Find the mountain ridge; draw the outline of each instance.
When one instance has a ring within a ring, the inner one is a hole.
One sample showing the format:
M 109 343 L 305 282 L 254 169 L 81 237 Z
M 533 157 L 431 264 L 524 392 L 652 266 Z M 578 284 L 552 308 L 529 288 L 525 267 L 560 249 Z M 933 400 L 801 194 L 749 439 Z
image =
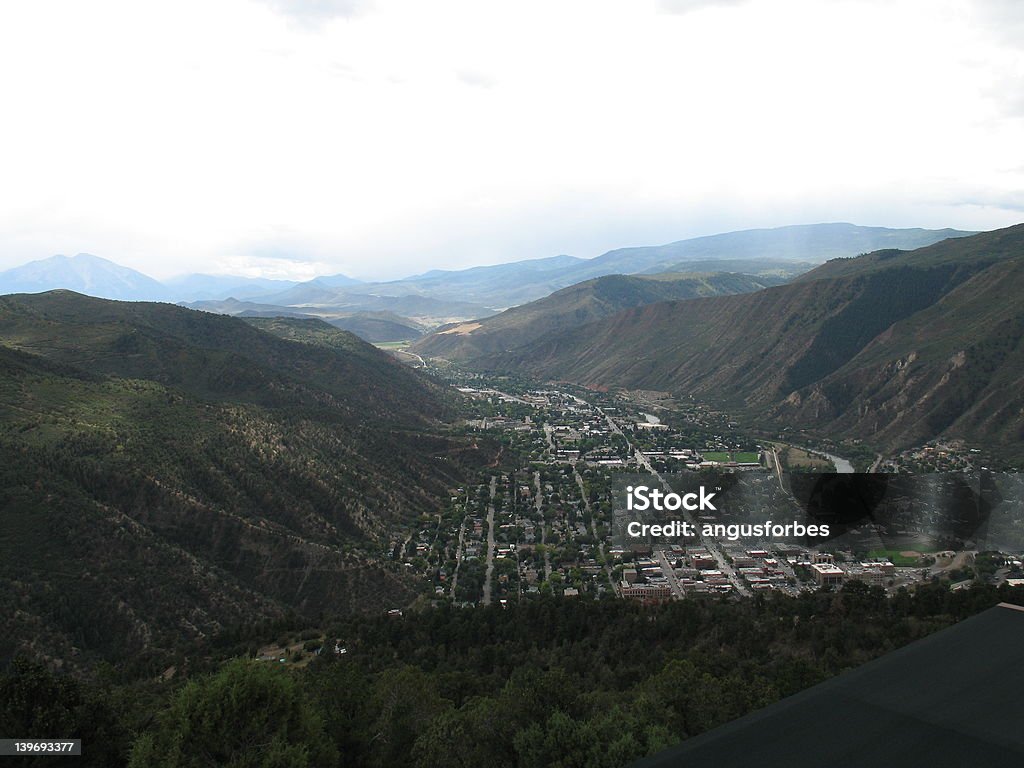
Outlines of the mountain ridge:
M 520 370 L 543 378 L 567 380 L 590 386 L 664 390 L 705 399 L 773 430 L 794 424 L 824 435 L 872 442 L 890 451 L 942 435 L 995 443 L 1003 454 L 1019 461 L 1023 431 L 1024 362 L 1018 358 L 1022 340 L 1015 296 L 1024 288 L 1024 224 L 904 252 L 887 251 L 825 264 L 798 281 L 752 293 L 657 303 L 628 310 L 509 351 L 479 358 L 472 365 L 489 370 Z M 885 386 L 897 371 L 903 371 L 904 386 Z M 911 391 L 925 399 L 914 402 Z
M 779 279 L 728 273 L 643 276 L 610 275 L 596 278 L 564 288 L 542 299 L 512 308 L 496 315 L 470 322 L 445 326 L 413 344 L 411 350 L 421 355 L 461 360 L 517 347 L 541 338 L 554 331 L 559 331 L 585 324 L 628 308 L 665 300 L 754 291 L 779 283 Z

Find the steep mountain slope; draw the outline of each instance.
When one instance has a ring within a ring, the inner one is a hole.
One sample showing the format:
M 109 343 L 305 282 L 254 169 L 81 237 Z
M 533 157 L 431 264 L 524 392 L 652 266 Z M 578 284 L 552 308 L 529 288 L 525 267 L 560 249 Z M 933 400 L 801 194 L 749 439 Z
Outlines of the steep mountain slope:
M 1024 399 L 1020 295 L 1024 288 L 1024 224 L 907 252 L 888 252 L 829 263 L 793 283 L 750 294 L 659 303 L 635 309 L 477 361 L 484 368 L 523 369 L 544 377 L 569 379 L 590 385 L 660 389 L 691 394 L 743 412 L 758 422 L 803 427 L 832 436 L 856 437 L 886 448 L 903 447 L 943 433 L 986 443 L 1006 456 L 1019 457 L 1024 436 Z
M 774 278 L 757 278 L 747 275 L 723 273 L 682 275 L 640 276 L 611 275 L 584 282 L 558 291 L 547 297 L 478 321 L 447 326 L 413 344 L 412 350 L 420 355 L 462 360 L 512 349 L 542 338 L 616 313 L 624 309 L 666 300 L 749 292 L 782 282 Z
M 123 304 L 56 292 L 0 297 L 0 608 L 11 620 L 0 652 L 25 642 L 58 658 L 136 656 L 168 651 L 182 639 L 296 611 L 306 614 L 397 606 L 413 597 L 415 584 L 376 560 L 396 523 L 436 508 L 438 498 L 458 482 L 463 446 L 441 435 L 434 423 L 447 412 L 440 389 L 354 336 L 314 320 L 316 333 L 297 343 L 263 332 L 241 320 L 157 304 Z
M 171 293 L 159 282 L 141 273 L 108 260 L 87 254 L 79 254 L 72 257 L 60 255 L 26 264 L 0 273 L 0 294 L 11 293 L 32 293 L 58 289 L 66 289 L 104 298 L 130 300 L 167 300 Z
M 798 280 L 805 281 L 882 271 L 895 266 L 918 267 L 932 267 L 949 264 L 977 262 L 987 264 L 996 261 L 1020 257 L 1019 240 L 1016 234 L 1018 226 L 967 238 L 954 238 L 937 243 L 928 248 L 921 248 L 911 252 L 890 248 L 852 258 L 836 258 L 802 275 Z
M 1004 445 L 1003 453 L 1017 457 L 1024 453 L 1024 309 L 1019 298 L 1024 287 L 1024 257 L 994 264 L 948 293 L 930 307 L 892 325 L 837 371 L 789 396 L 775 411 L 777 418 L 828 423 L 829 429 L 848 434 L 869 434 L 883 444 L 914 444 L 941 434 Z

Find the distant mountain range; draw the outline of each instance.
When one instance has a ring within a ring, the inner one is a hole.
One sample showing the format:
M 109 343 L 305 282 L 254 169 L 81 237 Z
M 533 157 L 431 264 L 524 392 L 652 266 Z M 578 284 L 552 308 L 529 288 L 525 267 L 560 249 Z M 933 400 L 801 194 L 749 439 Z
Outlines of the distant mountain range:
M 616 249 L 598 257 L 587 265 L 593 269 L 609 270 L 604 274 L 635 271 L 652 272 L 678 271 L 680 262 L 725 259 L 787 260 L 820 263 L 833 258 L 851 256 L 886 248 L 912 249 L 950 238 L 974 234 L 952 229 L 930 230 L 916 228 L 898 229 L 859 226 L 847 223 L 826 223 L 740 231 L 690 239 L 654 247 Z
M 169 295 L 167 287 L 146 275 L 108 260 L 87 254 L 79 254 L 72 257 L 60 255 L 26 264 L 0 273 L 0 293 L 36 293 L 57 289 L 65 289 L 102 298 L 137 301 L 165 301 Z
M 767 267 L 781 276 L 790 276 L 834 257 L 854 256 L 883 248 L 910 249 L 973 233 L 958 230 L 892 229 L 840 223 L 828 223 L 741 231 L 684 240 L 665 245 L 616 249 L 590 260 L 562 256 L 453 271 L 436 271 L 399 281 L 366 284 L 360 287 L 361 292 L 392 296 L 414 294 L 471 302 L 498 309 L 520 305 L 546 296 L 555 291 L 586 280 L 607 275 L 669 272 L 722 271 L 760 274 Z M 695 262 L 744 260 L 748 263 L 743 267 L 720 264 L 714 269 L 699 268 Z M 751 260 L 762 266 L 750 267 Z
M 174 301 L 192 301 L 226 299 L 228 298 L 245 299 L 272 292 L 286 290 L 297 284 L 293 281 L 259 278 L 247 278 L 236 276 L 224 275 L 191 274 L 164 281 L 165 290 L 163 295 Z
M 0 293 L 35 293 L 62 288 L 98 297 L 121 300 L 178 302 L 204 311 L 251 316 L 315 316 L 350 329 L 371 342 L 417 339 L 423 330 L 456 321 L 478 320 L 510 307 L 526 304 L 578 283 L 615 274 L 702 273 L 742 273 L 757 278 L 792 278 L 833 257 L 853 256 L 882 248 L 912 248 L 971 233 L 954 230 L 891 229 L 840 224 L 818 224 L 743 231 L 690 239 L 658 246 L 617 249 L 588 260 L 564 255 L 454 271 L 434 270 L 399 281 L 365 283 L 340 274 L 299 282 L 219 275 L 192 274 L 162 282 L 88 253 L 71 257 L 55 256 L 0 273 Z M 704 293 L 736 291 L 714 289 Z M 362 313 L 389 313 L 387 317 Z
M 312 615 L 403 604 L 419 586 L 379 560 L 393 530 L 429 510 L 461 483 L 460 458 L 469 448 L 437 428 L 449 411 L 446 390 L 350 334 L 316 319 L 239 320 L 157 303 L 123 303 L 60 292 L 0 297 L 0 609 L 8 618 L 0 648 L 21 642 L 59 658 L 146 659 L 149 652 L 244 623 L 279 618 L 293 610 Z
M 531 301 L 578 282 L 605 275 L 668 272 L 738 271 L 762 275 L 767 262 L 780 262 L 768 268 L 786 271 L 786 262 L 807 262 L 798 269 L 836 257 L 852 256 L 885 248 L 909 249 L 972 233 L 956 230 L 893 229 L 842 224 L 813 224 L 741 231 L 684 240 L 665 245 L 616 249 L 590 260 L 563 255 L 453 271 L 435 270 L 398 281 L 364 283 L 344 275 L 322 276 L 303 283 L 236 276 L 192 274 L 160 282 L 108 260 L 86 254 L 52 257 L 0 272 L 0 293 L 38 292 L 63 288 L 105 298 L 128 300 L 196 301 L 232 298 L 257 299 L 265 303 L 294 304 L 334 299 L 334 290 L 384 297 L 424 296 L 500 309 Z M 743 259 L 748 265 L 695 269 L 693 262 Z M 283 293 L 293 288 L 300 290 L 293 294 Z
M 82 253 L 71 257 L 58 255 L 0 272 L 0 294 L 17 293 L 36 293 L 59 289 L 71 290 L 100 298 L 130 301 L 159 301 L 180 302 L 234 298 L 241 299 L 284 291 L 299 284 L 294 281 L 228 275 L 188 274 L 160 282 L 140 272 L 90 254 Z M 361 285 L 359 281 L 341 274 L 316 278 L 319 283 L 333 288 Z
M 653 303 L 471 359 L 476 367 L 520 372 L 593 386 L 653 389 L 691 395 L 743 415 L 752 422 L 777 428 L 794 425 L 825 436 L 855 439 L 889 450 L 910 446 L 940 435 L 963 438 L 1017 462 L 1024 458 L 1024 291 L 1024 224 L 1014 227 L 945 241 L 911 251 L 889 249 L 859 257 L 835 259 L 785 285 L 743 294 Z M 431 336 L 418 344 L 423 350 L 435 343 Z

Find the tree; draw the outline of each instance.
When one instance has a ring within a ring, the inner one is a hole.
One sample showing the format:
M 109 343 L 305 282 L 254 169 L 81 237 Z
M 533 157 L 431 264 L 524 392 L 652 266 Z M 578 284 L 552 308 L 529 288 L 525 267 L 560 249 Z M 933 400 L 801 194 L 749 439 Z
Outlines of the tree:
M 380 757 L 379 764 L 386 766 L 399 765 L 408 761 L 408 757 L 418 736 L 425 731 L 434 719 L 451 708 L 451 702 L 442 698 L 437 691 L 434 679 L 416 667 L 409 665 L 387 670 L 377 678 L 370 704 L 375 717 L 370 729 L 372 743 L 376 754 Z
M 0 733 L 7 737 L 50 739 L 82 739 L 83 755 L 72 760 L 83 766 L 120 766 L 125 764 L 128 739 L 110 707 L 93 691 L 69 675 L 56 675 L 41 664 L 23 659 L 16 659 L 6 674 L 0 676 Z M 50 765 L 55 758 L 48 756 L 24 758 L 20 765 Z
M 168 709 L 159 716 L 156 729 L 140 737 L 133 749 L 130 766 L 134 768 L 198 768 L 202 766 L 225 766 L 229 768 L 318 768 L 337 764 L 337 752 L 325 735 L 322 720 L 304 697 L 296 681 L 289 672 L 264 663 L 241 659 L 230 663 L 215 675 L 189 683 L 174 696 Z

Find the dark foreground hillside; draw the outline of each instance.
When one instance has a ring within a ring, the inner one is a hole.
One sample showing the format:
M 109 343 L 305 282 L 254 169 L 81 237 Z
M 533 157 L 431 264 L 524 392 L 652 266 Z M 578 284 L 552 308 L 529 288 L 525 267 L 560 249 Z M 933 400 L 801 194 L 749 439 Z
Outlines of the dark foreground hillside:
M 818 764 L 833 766 L 892 765 L 914 766 L 1019 764 L 1024 758 L 1024 735 L 1019 728 L 1024 708 L 1019 692 L 1024 680 L 1021 641 L 1024 637 L 1024 607 L 1004 603 L 862 666 L 636 764 L 633 768 L 673 768 L 710 762 L 722 765 L 744 765 L 753 753 L 762 768 L 791 768 L 793 751 L 814 755 Z
M 440 388 L 353 336 L 315 320 L 314 344 L 283 340 L 239 320 L 160 304 L 125 304 L 54 291 L 50 294 L 0 297 L 0 616 L 0 660 L 22 652 L 78 666 L 101 659 L 142 665 L 228 626 L 288 615 L 378 609 L 404 604 L 415 595 L 411 582 L 377 561 L 392 529 L 411 516 L 431 511 L 461 476 L 462 446 L 444 435 L 445 403 Z
M 81 681 L 22 661 L 0 675 L 0 731 L 36 736 L 79 736 L 84 739 L 83 765 L 136 766 L 246 765 L 332 768 L 336 766 L 493 766 L 497 768 L 544 768 L 551 766 L 618 768 L 788 696 L 1004 601 L 1024 602 L 1019 590 L 980 585 L 956 592 L 936 583 L 888 599 L 881 590 L 852 582 L 837 593 L 807 593 L 798 598 L 776 596 L 737 602 L 687 601 L 651 607 L 615 600 L 583 602 L 550 598 L 499 607 L 469 609 L 443 608 L 396 617 L 381 616 L 344 619 L 306 630 L 285 623 L 230 633 L 206 648 L 211 657 L 164 679 L 136 679 L 110 672 Z M 307 638 L 306 665 L 249 659 L 261 644 Z M 814 729 L 814 721 L 792 726 Z

